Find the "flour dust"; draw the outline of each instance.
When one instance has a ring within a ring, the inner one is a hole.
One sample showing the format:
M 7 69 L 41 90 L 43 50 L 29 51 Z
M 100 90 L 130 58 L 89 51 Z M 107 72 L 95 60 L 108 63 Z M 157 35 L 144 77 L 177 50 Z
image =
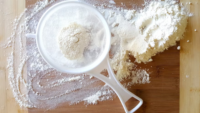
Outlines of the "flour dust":
M 7 48 L 12 48 L 12 52 L 8 58 L 8 67 L 10 85 L 13 91 L 13 94 L 16 100 L 21 107 L 36 108 L 52 109 L 63 103 L 75 104 L 81 102 L 85 102 L 85 104 L 95 104 L 101 101 L 112 99 L 115 97 L 115 92 L 102 82 L 95 78 L 85 74 L 74 75 L 72 74 L 61 73 L 57 71 L 50 66 L 44 61 L 39 52 L 36 43 L 35 38 L 31 37 L 26 37 L 25 34 L 30 33 L 36 33 L 36 28 L 39 20 L 42 15 L 49 7 L 58 2 L 63 0 L 43 0 L 27 8 L 19 17 L 15 19 L 13 26 L 13 33 L 8 39 L 7 43 L 2 47 Z M 136 69 L 137 65 L 131 61 L 130 62 L 131 51 L 123 48 L 124 43 L 120 42 L 122 41 L 120 37 L 127 38 L 127 34 L 119 32 L 124 31 L 130 27 L 134 24 L 134 19 L 140 10 L 139 8 L 133 5 L 131 10 L 126 9 L 124 4 L 122 2 L 122 7 L 117 7 L 114 0 L 107 0 L 101 1 L 101 3 L 94 0 L 83 0 L 86 2 L 90 3 L 100 11 L 105 18 L 110 27 L 112 35 L 111 56 L 113 56 L 111 59 L 111 63 L 114 70 L 122 69 L 116 73 L 116 78 L 120 81 L 130 79 L 131 81 L 123 85 L 127 87 L 136 84 L 141 84 L 150 83 L 150 79 L 149 75 L 147 71 L 143 69 Z M 119 30 L 119 27 L 124 28 Z
M 98 95 L 98 101 L 101 101 L 114 98 L 113 97 L 114 92 L 108 87 L 103 85 L 105 84 L 97 79 L 84 74 L 76 75 L 61 73 L 57 71 L 50 66 L 44 61 L 39 52 L 37 47 L 35 38 L 31 37 L 26 37 L 25 33 L 26 34 L 31 33 L 35 33 L 38 21 L 42 14 L 52 5 L 60 1 L 52 1 L 54 0 L 49 1 L 45 0 L 46 1 L 39 1 L 34 5 L 28 8 L 17 18 L 15 20 L 13 24 L 13 33 L 6 44 L 2 47 L 7 48 L 11 47 L 12 51 L 8 59 L 8 64 L 7 68 L 9 73 L 8 79 L 9 78 L 11 88 L 13 92 L 14 97 L 18 103 L 21 107 L 36 108 L 52 109 L 59 105 L 63 103 L 75 104 L 84 101 L 88 104 L 86 98 L 96 94 L 96 92 L 105 92 Z

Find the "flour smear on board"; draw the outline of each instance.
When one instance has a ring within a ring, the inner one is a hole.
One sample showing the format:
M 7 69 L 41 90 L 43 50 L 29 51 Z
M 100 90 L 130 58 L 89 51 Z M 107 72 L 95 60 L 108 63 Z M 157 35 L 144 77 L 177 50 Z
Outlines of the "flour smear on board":
M 25 34 L 30 33 L 35 33 L 38 22 L 42 14 L 52 5 L 60 1 L 48 0 L 38 2 L 34 5 L 26 9 L 19 17 L 15 19 L 13 26 L 13 34 L 8 39 L 8 43 L 2 47 L 7 48 L 11 47 L 12 51 L 8 59 L 8 67 L 10 85 L 13 92 L 14 97 L 21 107 L 53 109 L 62 103 L 76 104 L 83 101 L 87 104 L 95 104 L 99 101 L 111 99 L 115 96 L 114 92 L 109 87 L 99 80 L 84 74 L 74 75 L 72 74 L 60 73 L 44 62 L 38 51 L 34 37 L 26 37 Z M 110 27 L 112 34 L 112 42 L 111 53 L 113 57 L 111 63 L 114 70 L 119 70 L 116 75 L 117 79 L 121 81 L 125 79 L 130 79 L 131 82 L 122 85 L 129 86 L 136 84 L 150 83 L 149 76 L 146 70 L 140 69 L 136 69 L 137 65 L 130 61 L 129 56 L 134 55 L 138 62 L 148 62 L 152 56 L 159 52 L 163 51 L 162 47 L 167 48 L 170 46 L 175 45 L 175 41 L 181 40 L 184 29 L 188 13 L 174 1 L 166 1 L 168 2 L 161 1 L 146 3 L 146 8 L 142 10 L 133 9 L 131 10 L 115 6 L 115 2 L 111 0 L 101 4 L 92 0 L 87 0 L 85 1 L 92 4 L 102 13 Z M 169 31 L 164 32 L 158 36 L 155 34 L 161 30 L 157 27 L 157 23 L 159 27 L 164 29 L 169 28 Z M 159 9 L 153 14 L 154 8 Z M 154 46 L 158 50 L 151 50 Z M 162 44 L 168 44 L 166 47 L 162 46 Z M 179 36 L 175 40 L 173 36 Z M 139 49 L 132 48 L 134 45 Z M 141 48 L 140 43 L 145 46 Z M 166 24 L 162 23 L 163 21 L 167 21 Z M 156 17 L 160 21 L 156 22 Z M 169 42 L 173 39 L 173 43 Z M 183 28 L 179 29 L 181 25 Z M 161 36 L 165 36 L 162 39 Z M 160 12 L 164 10 L 164 12 Z

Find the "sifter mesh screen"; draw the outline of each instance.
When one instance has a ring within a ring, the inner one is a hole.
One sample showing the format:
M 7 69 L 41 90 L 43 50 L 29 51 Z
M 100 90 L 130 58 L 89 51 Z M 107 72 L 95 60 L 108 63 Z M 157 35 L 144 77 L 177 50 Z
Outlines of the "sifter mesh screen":
M 56 5 L 50 8 L 42 17 L 38 25 L 37 32 L 37 42 L 39 50 L 41 54 L 46 61 L 48 63 L 52 66 L 58 70 L 62 72 L 73 73 L 82 73 L 88 71 L 92 69 L 102 62 L 103 60 L 106 56 L 109 50 L 110 46 L 110 32 L 107 24 L 102 15 L 96 10 L 92 7 L 84 3 L 80 2 L 74 2 L 70 1 L 72 2 L 63 2 Z M 90 41 L 89 45 L 85 50 L 83 56 L 84 54 L 84 60 L 68 60 L 61 52 L 59 48 L 59 46 L 57 42 L 57 37 L 60 32 L 60 30 L 68 25 L 74 22 L 75 22 L 81 25 L 87 29 L 89 31 L 90 35 Z

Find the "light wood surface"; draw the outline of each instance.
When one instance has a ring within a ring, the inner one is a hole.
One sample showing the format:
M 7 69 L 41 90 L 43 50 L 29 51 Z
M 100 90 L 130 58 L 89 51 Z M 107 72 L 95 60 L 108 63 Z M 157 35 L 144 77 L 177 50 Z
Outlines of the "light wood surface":
M 7 61 L 7 57 L 6 57 L 10 50 L 8 49 L 2 49 L 2 47 L 0 47 L 0 113 L 25 113 L 25 111 L 19 107 L 14 98 L 13 97 L 12 90 L 10 89 L 9 82 L 7 76 L 8 74 L 6 70 Z M 11 22 L 18 16 L 19 16 L 24 9 L 25 7 L 25 0 L 0 0 L 0 44 L 2 45 L 10 35 L 12 27 L 10 26 L 12 25 Z
M 192 3 L 192 5 L 187 5 L 188 9 L 195 15 L 189 18 L 187 30 L 184 40 L 180 42 L 181 48 L 180 55 L 176 48 L 177 47 L 172 47 L 168 50 L 153 57 L 154 61 L 146 65 L 142 64 L 137 67 L 143 68 L 149 68 L 151 80 L 150 84 L 132 86 L 129 90 L 133 92 L 139 96 L 144 100 L 144 103 L 137 113 L 187 113 L 200 113 L 200 49 L 199 51 L 200 45 L 200 12 L 199 14 L 200 8 L 200 0 L 190 0 Z M 39 109 L 23 109 L 19 107 L 14 98 L 8 82 L 7 74 L 6 69 L 6 56 L 8 52 L 9 54 L 9 49 L 4 49 L 0 48 L 0 113 L 42 113 L 45 111 L 49 113 L 70 113 L 74 112 L 89 113 L 98 113 L 102 112 L 109 113 L 123 113 L 124 111 L 118 98 L 112 100 L 101 102 L 97 105 L 92 105 L 86 106 L 81 103 L 77 105 L 71 106 L 64 104 L 53 110 L 48 111 Z M 0 0 L 0 44 L 4 43 L 9 36 L 11 32 L 11 23 L 15 17 L 19 15 L 23 11 L 25 7 L 25 0 Z M 134 3 L 141 4 L 143 0 L 114 0 L 120 6 L 122 1 L 128 6 Z M 26 6 L 32 4 L 37 0 L 27 0 Z M 137 102 L 133 101 L 127 104 L 129 106 L 133 105 Z M 184 3 L 189 2 L 189 0 L 180 0 Z M 190 39 L 190 43 L 185 42 Z M 194 29 L 197 29 L 197 32 L 194 32 Z M 188 79 L 185 75 L 189 75 Z M 180 82 L 180 88 L 178 87 Z
M 188 23 L 187 32 L 186 32 L 184 40 L 181 41 L 180 61 L 180 113 L 200 113 L 200 0 L 191 0 L 189 1 L 193 3 L 191 5 L 187 5 L 187 9 L 188 8 L 190 12 L 194 14 L 193 16 L 189 18 Z M 188 0 L 180 0 L 184 3 L 188 2 Z M 185 41 L 190 40 L 189 44 Z M 194 29 L 197 29 L 197 32 L 194 31 Z M 185 76 L 188 75 L 188 78 Z

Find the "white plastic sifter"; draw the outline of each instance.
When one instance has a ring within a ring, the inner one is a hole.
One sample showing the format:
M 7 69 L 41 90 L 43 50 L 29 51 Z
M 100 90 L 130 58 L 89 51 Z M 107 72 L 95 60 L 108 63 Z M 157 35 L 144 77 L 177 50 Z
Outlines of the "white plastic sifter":
M 103 81 L 111 87 L 115 92 L 118 96 L 121 102 L 126 113 L 130 113 L 134 112 L 142 105 L 143 101 L 142 99 L 125 89 L 121 84 L 115 77 L 115 75 L 111 68 L 109 61 L 109 57 L 108 55 L 110 48 L 110 38 L 111 33 L 110 32 L 109 27 L 103 17 L 96 9 L 89 5 L 83 2 L 77 1 L 64 1 L 58 3 L 54 5 L 45 12 L 41 18 L 38 24 L 36 34 L 27 34 L 27 37 L 35 37 L 39 51 L 45 61 L 57 70 L 65 73 L 78 74 L 82 73 L 86 73 L 99 79 Z M 57 42 L 57 37 L 60 30 L 71 22 L 75 22 L 85 27 L 90 26 L 86 29 L 90 29 L 92 33 L 91 37 L 90 46 L 96 46 L 96 48 L 91 50 L 87 48 L 84 52 L 84 60 L 77 62 L 71 61 L 66 59 L 59 49 L 59 46 Z M 136 99 L 140 102 L 132 110 L 128 111 L 125 102 L 127 101 L 132 97 Z M 106 68 L 110 77 L 107 77 L 99 73 Z M 99 43 L 99 45 L 96 45 L 95 41 Z

